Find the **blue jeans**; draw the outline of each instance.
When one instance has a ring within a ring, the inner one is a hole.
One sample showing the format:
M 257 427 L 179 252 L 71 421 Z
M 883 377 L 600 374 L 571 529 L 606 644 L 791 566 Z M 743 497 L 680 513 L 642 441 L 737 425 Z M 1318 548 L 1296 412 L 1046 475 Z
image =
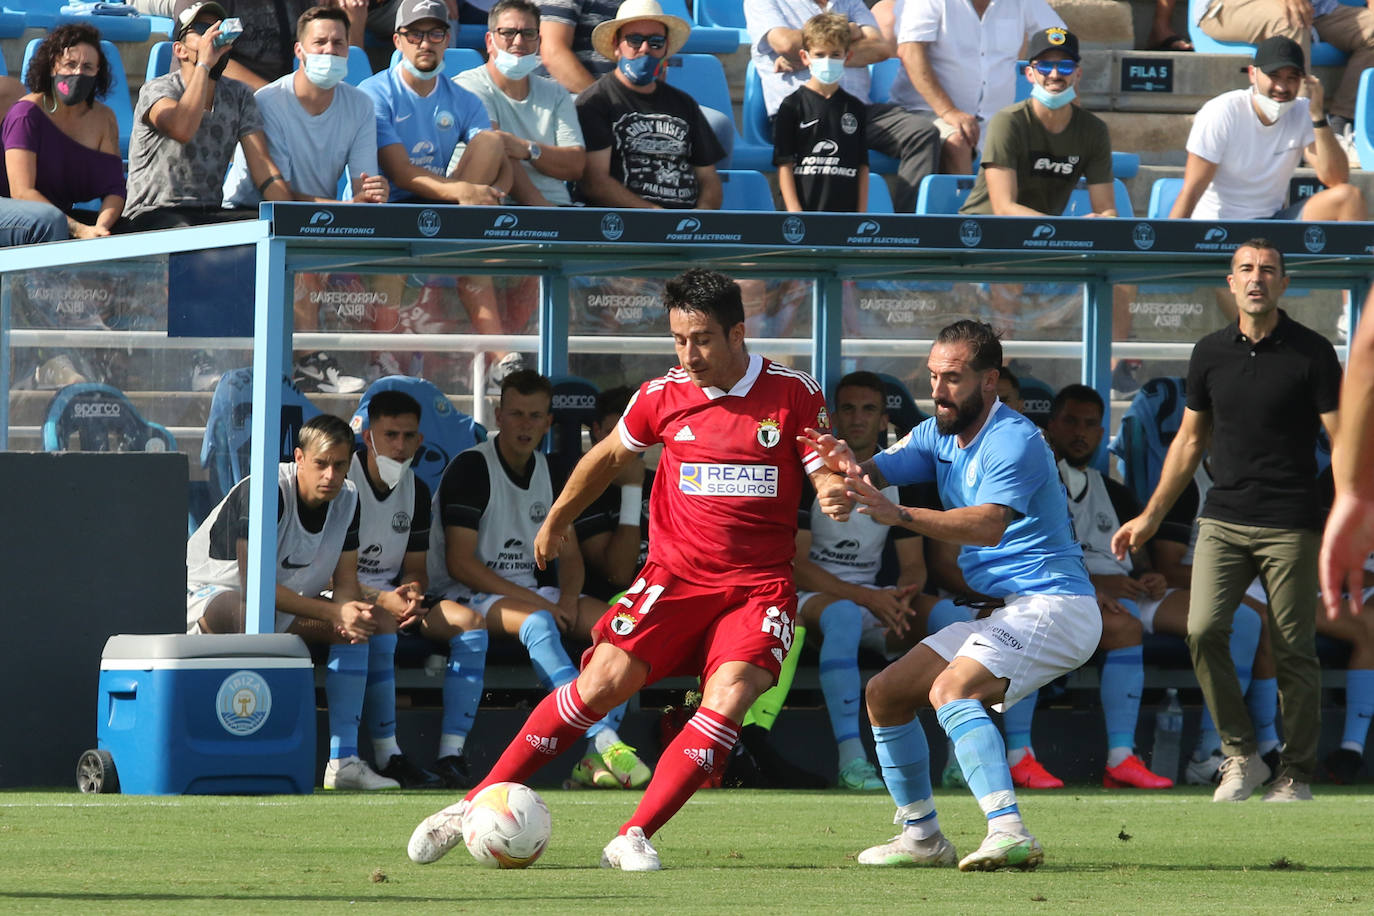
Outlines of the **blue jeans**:
M 0 197 L 0 247 L 16 246 L 68 239 L 69 235 L 66 217 L 60 210 L 48 204 Z

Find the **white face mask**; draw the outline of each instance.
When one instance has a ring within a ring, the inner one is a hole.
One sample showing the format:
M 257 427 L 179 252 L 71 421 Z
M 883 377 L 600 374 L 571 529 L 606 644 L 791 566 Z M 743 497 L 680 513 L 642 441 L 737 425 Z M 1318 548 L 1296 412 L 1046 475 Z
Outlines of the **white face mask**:
M 408 463 L 395 460 L 374 452 L 374 457 L 376 461 L 379 475 L 383 484 L 389 488 L 394 488 L 401 480 Z
M 506 77 L 515 80 L 522 79 L 530 75 L 540 65 L 540 57 L 536 52 L 524 55 L 515 55 L 503 49 L 496 49 L 495 65 L 500 73 Z
M 310 82 L 322 90 L 328 90 L 333 88 L 346 76 L 348 69 L 348 62 L 346 58 L 328 54 L 307 54 L 304 67 L 306 75 Z
M 1087 475 L 1085 471 L 1073 467 L 1066 461 L 1060 461 L 1059 466 L 1068 494 L 1075 498 L 1084 492 L 1087 484 Z
M 1252 86 L 1252 97 L 1256 108 L 1265 119 L 1271 123 L 1276 122 L 1296 101 L 1290 100 L 1281 102 L 1259 93 L 1257 89 Z
M 446 63 L 442 55 L 439 59 L 439 63 L 433 70 L 425 71 L 420 69 L 408 59 L 402 57 L 401 61 L 403 68 L 418 80 L 425 81 L 434 79 L 441 75 L 445 69 Z

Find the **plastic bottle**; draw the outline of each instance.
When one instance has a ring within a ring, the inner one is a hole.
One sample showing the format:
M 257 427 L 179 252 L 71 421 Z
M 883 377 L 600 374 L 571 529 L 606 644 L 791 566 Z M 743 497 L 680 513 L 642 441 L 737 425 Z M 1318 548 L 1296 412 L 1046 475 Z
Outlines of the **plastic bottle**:
M 1178 691 L 1174 688 L 1168 688 L 1165 697 L 1156 713 L 1154 739 L 1150 769 L 1158 775 L 1177 780 L 1179 772 L 1180 751 L 1183 722 L 1183 711 L 1179 702 Z

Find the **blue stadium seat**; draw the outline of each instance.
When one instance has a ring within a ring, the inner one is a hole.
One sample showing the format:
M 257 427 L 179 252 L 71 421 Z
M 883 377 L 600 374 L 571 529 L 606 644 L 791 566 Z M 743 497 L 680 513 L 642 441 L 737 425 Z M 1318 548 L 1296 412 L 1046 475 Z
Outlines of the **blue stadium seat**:
M 201 466 L 209 471 L 210 504 L 217 504 L 237 482 L 247 476 L 250 468 L 252 397 L 252 368 L 242 368 L 224 372 L 215 388 L 206 425 L 200 458 Z M 322 412 L 291 382 L 289 376 L 283 375 L 278 443 L 278 460 L 287 461 L 292 459 L 299 432 L 304 423 Z
M 772 130 L 764 102 L 761 83 L 752 60 L 747 64 L 740 127 L 740 134 L 732 158 L 732 164 L 737 167 L 769 171 L 773 169 L 773 145 Z
M 445 65 L 443 78 L 450 79 L 462 72 L 484 65 L 484 60 L 482 54 L 470 48 L 448 48 L 445 52 L 444 59 Z M 396 48 L 391 56 L 389 66 L 394 67 L 401 61 L 401 51 Z M 350 70 L 352 67 L 352 62 L 350 57 Z
M 1358 86 L 1358 93 L 1353 128 L 1355 143 L 1362 164 L 1370 162 L 1370 167 L 1374 167 L 1374 98 L 1370 98 L 1374 90 L 1374 69 L 1366 69 L 1361 75 Z
M 1174 203 L 1181 190 L 1183 182 L 1183 178 L 1159 178 L 1152 184 L 1147 215 L 1150 219 L 1167 219 Z
M 1049 417 L 1049 410 L 1055 394 L 1055 390 L 1046 383 L 1028 375 L 1022 375 L 1018 378 L 1024 414 L 1041 428 L 1046 427 Z
M 27 16 L 23 10 L 13 10 L 7 8 L 0 8 L 0 38 L 16 38 L 21 37 L 24 30 L 27 26 Z M 7 72 L 0 75 L 8 75 Z
M 904 436 L 914 427 L 928 418 L 916 403 L 905 384 L 895 377 L 885 373 L 875 373 L 883 384 L 885 391 L 885 408 L 890 424 L 895 430 L 897 439 Z M 888 430 L 884 429 L 879 433 L 878 446 L 883 448 L 890 444 L 888 440 Z
M 102 39 L 101 47 L 109 63 L 111 74 L 111 80 L 108 94 L 102 101 L 112 109 L 116 116 L 119 130 L 120 155 L 127 160 L 129 143 L 134 120 L 130 89 L 121 56 L 117 48 L 110 40 Z M 43 39 L 33 39 L 27 44 L 20 73 L 26 75 L 33 55 L 41 43 Z
M 1248 58 L 1253 57 L 1255 46 L 1247 43 L 1218 41 L 1206 34 L 1198 23 L 1199 18 L 1208 5 L 1209 0 L 1188 0 L 1187 22 L 1189 39 L 1193 44 L 1196 52 L 1202 54 L 1219 54 L 1242 55 Z M 1345 65 L 1348 55 L 1331 45 L 1320 41 L 1316 41 L 1312 44 L 1309 67 L 1328 66 L 1333 67 Z M 1364 6 L 1364 3 L 1348 3 L 1352 5 Z
M 738 29 L 697 25 L 692 28 L 687 40 L 680 52 L 694 54 L 729 54 L 738 51 L 740 44 Z M 685 0 L 662 0 L 661 7 L 665 14 L 676 16 L 691 24 L 694 20 Z
M 103 15 L 65 13 L 61 10 L 70 0 L 24 0 L 23 7 L 27 18 L 26 27 L 48 30 L 62 24 L 89 24 L 98 29 L 103 39 L 124 42 L 142 42 L 147 40 L 151 32 L 151 18 L 143 15 Z
M 1069 202 L 1064 211 L 1063 216 L 1082 216 L 1093 211 L 1089 193 L 1084 181 L 1080 179 L 1079 186 L 1072 192 Z M 1122 180 L 1113 178 L 1113 183 L 1115 206 L 1119 217 L 1134 217 L 1134 212 L 1128 191 Z
M 425 379 L 401 375 L 393 375 L 378 379 L 365 390 L 352 417 L 351 426 L 359 434 L 368 427 L 367 407 L 372 397 L 379 391 L 399 390 L 413 397 L 421 405 L 420 431 L 424 440 L 412 463 L 416 476 L 435 493 L 444 470 L 451 459 L 459 453 L 486 439 L 486 430 L 470 416 L 456 409 L 437 386 Z
M 723 184 L 723 193 L 722 210 L 742 210 L 771 212 L 775 210 L 773 195 L 766 176 L 762 172 L 751 170 L 719 170 L 718 174 Z
M 1135 177 L 1139 170 L 1140 164 L 1140 154 L 1112 151 L 1112 172 L 1114 177 L 1125 180 Z
M 870 88 L 870 98 L 873 103 L 884 103 L 890 101 L 891 90 L 893 82 L 902 65 L 898 58 L 888 58 L 888 59 L 869 65 L 871 81 Z
M 357 86 L 373 74 L 370 62 L 365 50 L 355 46 L 349 46 L 348 69 L 344 81 L 350 85 Z M 293 72 L 299 68 L 300 63 L 298 57 L 293 64 Z M 150 68 L 152 61 L 150 53 Z
M 1183 377 L 1158 377 L 1146 381 L 1136 394 L 1120 421 L 1116 435 L 1110 441 L 1108 452 L 1118 458 L 1117 467 L 1124 483 L 1143 504 L 1149 499 L 1157 484 L 1167 450 L 1179 429 L 1185 405 L 1186 382 Z
M 454 47 L 471 49 L 480 52 L 485 52 L 485 37 L 488 30 L 487 26 L 483 24 L 458 23 L 451 42 Z
M 170 72 L 172 57 L 172 41 L 160 41 L 150 46 L 145 74 L 145 82 L 166 74 Z
M 581 457 L 582 427 L 589 427 L 596 418 L 595 401 L 599 391 L 596 385 L 586 379 L 575 376 L 557 376 L 552 378 L 553 398 L 551 409 L 553 422 L 542 446 L 548 455 L 549 468 L 555 479 L 564 479 Z
M 665 71 L 665 82 L 691 96 L 701 107 L 713 109 L 727 118 L 736 135 L 735 146 L 737 150 L 739 132 L 735 124 L 727 80 L 720 59 L 710 54 L 678 54 L 668 59 Z M 734 151 L 720 167 L 734 167 Z M 772 151 L 770 146 L 767 152 L 770 159 Z
M 869 171 L 868 202 L 868 213 L 895 213 L 894 206 L 886 180 L 875 172 Z
M 123 392 L 111 386 L 97 383 L 84 382 L 66 386 L 56 392 L 49 404 L 42 430 L 44 450 L 49 452 L 70 450 L 94 452 L 153 452 L 176 451 L 177 441 L 166 428 L 143 418 Z M 72 449 L 72 436 L 76 436 L 76 448 Z
M 975 177 L 970 175 L 957 175 L 933 174 L 925 177 L 918 188 L 918 196 L 914 212 L 918 214 L 950 214 L 957 213 L 974 186 Z
M 750 44 L 746 20 L 740 0 L 694 0 L 693 9 L 696 25 L 736 29 L 739 45 L 746 46 Z

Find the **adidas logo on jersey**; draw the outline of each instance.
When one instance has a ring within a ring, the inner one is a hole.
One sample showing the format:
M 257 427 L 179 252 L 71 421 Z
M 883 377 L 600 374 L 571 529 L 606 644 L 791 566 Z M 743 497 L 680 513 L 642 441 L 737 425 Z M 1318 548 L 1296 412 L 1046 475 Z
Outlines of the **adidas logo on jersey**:
M 691 441 L 695 441 L 696 438 L 692 432 L 689 426 L 684 425 L 674 437 L 674 441 L 684 442 Z
M 528 734 L 525 739 L 540 753 L 552 757 L 558 754 L 556 749 L 558 741 L 557 737 L 545 737 Z
M 714 768 L 714 748 L 686 748 L 683 752 L 708 774 L 713 772 Z

